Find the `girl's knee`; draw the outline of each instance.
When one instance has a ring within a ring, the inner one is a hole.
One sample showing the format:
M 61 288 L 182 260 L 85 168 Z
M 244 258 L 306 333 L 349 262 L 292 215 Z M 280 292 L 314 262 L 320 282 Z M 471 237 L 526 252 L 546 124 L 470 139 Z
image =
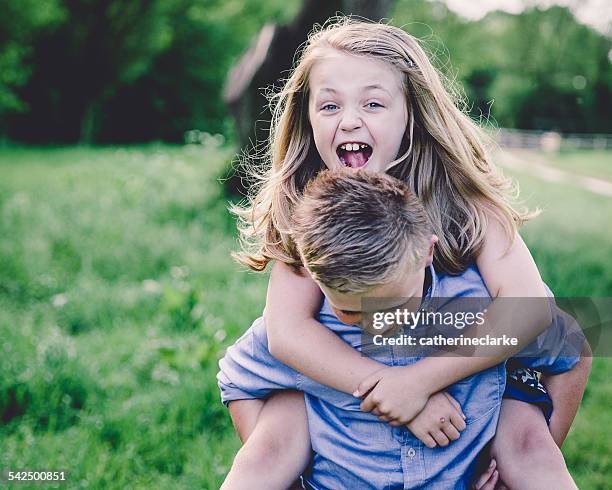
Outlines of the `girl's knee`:
M 502 448 L 500 444 L 492 446 L 492 455 L 500 461 L 506 462 L 508 466 L 513 467 L 519 471 L 524 471 L 525 467 L 536 465 L 552 471 L 559 470 L 566 471 L 566 465 L 562 453 L 554 441 L 546 425 L 540 426 L 530 426 L 527 424 L 508 435 L 510 440 L 504 442 L 506 443 Z
M 517 442 L 519 454 L 529 461 L 539 461 L 543 464 L 561 466 L 565 469 L 565 462 L 562 454 L 559 448 L 554 441 L 549 431 L 538 430 L 536 431 L 525 431 L 520 434 Z
M 277 466 L 283 453 L 283 446 L 280 441 L 275 438 L 272 437 L 268 438 L 259 438 L 256 443 L 246 444 L 239 450 L 235 457 L 232 467 L 232 471 L 242 475 L 246 475 L 259 474 L 259 475 L 272 474 Z

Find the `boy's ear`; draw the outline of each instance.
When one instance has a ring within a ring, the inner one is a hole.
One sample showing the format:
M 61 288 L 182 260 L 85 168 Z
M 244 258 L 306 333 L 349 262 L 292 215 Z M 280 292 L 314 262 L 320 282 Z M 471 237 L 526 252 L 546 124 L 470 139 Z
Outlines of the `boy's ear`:
M 433 258 L 435 246 L 439 239 L 438 238 L 435 234 L 432 234 L 429 240 L 429 245 L 428 254 L 427 258 L 426 265 L 429 266 L 433 263 Z

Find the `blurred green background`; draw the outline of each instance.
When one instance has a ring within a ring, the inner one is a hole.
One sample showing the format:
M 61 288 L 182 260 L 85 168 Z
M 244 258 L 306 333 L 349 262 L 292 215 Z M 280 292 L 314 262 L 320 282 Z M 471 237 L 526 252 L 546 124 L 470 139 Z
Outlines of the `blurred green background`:
M 222 181 L 239 147 L 221 92 L 228 72 L 265 22 L 290 23 L 302 5 L 300 1 L 168 0 L 162 1 L 0 0 L 0 470 L 67 470 L 67 488 L 218 488 L 239 445 L 216 388 L 217 362 L 225 350 L 263 310 L 267 277 L 241 271 L 228 256 L 237 247 L 234 221 L 225 210 L 229 199 Z M 488 126 L 579 133 L 612 133 L 609 114 L 612 89 L 610 36 L 578 21 L 566 7 L 528 8 L 517 14 L 493 12 L 479 20 L 468 20 L 440 2 L 396 0 L 388 16 L 424 41 L 439 67 L 465 93 L 469 112 Z M 524 227 L 523 234 L 546 281 L 558 296 L 612 296 L 612 192 L 612 150 L 579 150 L 563 144 L 558 151 L 511 149 L 495 158 L 521 185 L 521 195 L 531 207 L 542 207 L 545 213 Z M 611 359 L 596 358 L 583 405 L 563 451 L 580 489 L 608 489 L 612 468 Z M 588 187 L 578 176 L 598 179 L 600 191 Z M 564 178 L 553 178 L 535 168 L 558 170 Z
M 157 140 L 182 143 L 185 130 L 194 129 L 231 136 L 232 130 L 221 95 L 226 73 L 265 22 L 288 23 L 308 0 L 16 0 L 0 0 L 0 138 L 15 142 L 46 144 L 147 142 Z M 469 100 L 469 109 L 475 117 L 490 116 L 501 126 L 529 129 L 553 129 L 565 132 L 611 133 L 609 111 L 612 100 L 611 42 L 604 32 L 579 22 L 567 7 L 529 8 L 517 15 L 493 11 L 480 20 L 467 20 L 441 2 L 421 0 L 386 0 L 391 6 L 387 11 L 395 25 L 404 25 L 409 32 L 423 39 L 439 68 L 462 86 Z M 604 2 L 599 17 L 612 20 L 611 7 Z M 585 8 L 590 2 L 572 2 Z

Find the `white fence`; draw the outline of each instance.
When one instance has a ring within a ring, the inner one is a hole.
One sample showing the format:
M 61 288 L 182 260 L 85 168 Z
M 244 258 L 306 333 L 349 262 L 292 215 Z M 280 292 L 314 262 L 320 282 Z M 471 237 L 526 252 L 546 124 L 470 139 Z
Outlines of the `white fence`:
M 555 132 L 518 130 L 512 129 L 501 128 L 491 134 L 501 147 L 512 148 L 535 149 L 551 152 L 569 149 L 612 150 L 612 134 L 562 134 Z

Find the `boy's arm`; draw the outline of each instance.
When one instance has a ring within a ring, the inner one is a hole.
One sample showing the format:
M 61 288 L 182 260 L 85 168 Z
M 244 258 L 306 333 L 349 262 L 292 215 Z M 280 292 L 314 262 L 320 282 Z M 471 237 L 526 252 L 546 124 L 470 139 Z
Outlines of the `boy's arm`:
M 274 358 L 269 352 L 264 320 L 260 317 L 237 342 L 228 348 L 225 355 L 219 362 L 220 371 L 217 375 L 222 401 L 229 405 L 230 415 L 244 445 L 238 453 L 222 488 L 226 490 L 259 489 L 287 489 L 308 463 L 310 448 L 303 394 L 289 391 L 297 389 L 299 374 Z M 265 404 L 260 400 L 267 397 Z
M 258 318 L 246 333 L 231 346 L 227 350 L 224 357 L 219 361 L 219 370 L 217 378 L 222 400 L 224 404 L 240 400 L 263 399 L 278 391 L 293 389 L 298 389 L 298 373 L 274 358 L 269 352 L 265 326 L 262 318 Z
M 585 341 L 583 351 L 577 364 L 570 370 L 564 373 L 546 376 L 542 376 L 542 382 L 548 391 L 553 403 L 553 410 L 550 422 L 550 430 L 556 444 L 561 447 L 568 433 L 580 405 L 586 386 L 592 363 L 592 356 L 589 345 Z

